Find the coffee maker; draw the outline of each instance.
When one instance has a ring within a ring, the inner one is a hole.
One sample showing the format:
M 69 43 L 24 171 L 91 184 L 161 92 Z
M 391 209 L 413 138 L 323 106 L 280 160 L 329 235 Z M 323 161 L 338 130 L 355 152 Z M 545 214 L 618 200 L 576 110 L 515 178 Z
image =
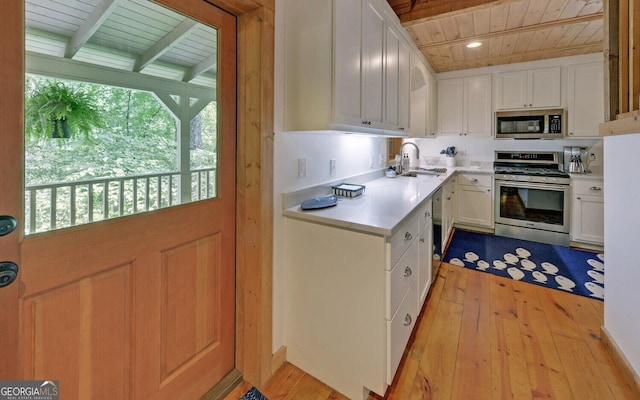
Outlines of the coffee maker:
M 564 154 L 563 163 L 565 172 L 572 173 L 589 173 L 588 166 L 589 156 L 588 152 L 588 148 L 584 147 L 570 146 L 564 146 Z

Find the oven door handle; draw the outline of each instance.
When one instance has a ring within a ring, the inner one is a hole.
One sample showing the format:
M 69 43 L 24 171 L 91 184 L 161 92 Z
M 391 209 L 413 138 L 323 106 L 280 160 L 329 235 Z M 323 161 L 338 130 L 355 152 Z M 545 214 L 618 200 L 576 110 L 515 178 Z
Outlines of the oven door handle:
M 522 182 L 515 181 L 511 181 L 497 180 L 495 185 L 502 186 L 506 186 L 522 188 L 537 189 L 547 190 L 564 191 L 568 190 L 568 185 L 562 185 L 542 183 Z

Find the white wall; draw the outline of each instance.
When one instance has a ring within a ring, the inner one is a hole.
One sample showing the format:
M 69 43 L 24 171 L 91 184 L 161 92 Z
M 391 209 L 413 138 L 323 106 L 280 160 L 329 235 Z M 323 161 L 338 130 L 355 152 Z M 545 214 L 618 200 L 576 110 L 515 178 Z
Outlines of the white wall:
M 604 139 L 605 167 L 604 171 L 605 187 L 604 195 L 605 209 L 605 269 L 606 273 L 605 298 L 605 326 L 613 340 L 619 347 L 635 370 L 636 374 L 640 374 L 640 289 L 640 260 L 638 254 L 640 219 L 640 176 L 629 168 L 636 163 L 640 146 L 640 132 L 639 134 L 608 137 Z
M 562 152 L 564 146 L 579 146 L 589 148 L 596 156 L 596 160 L 589 165 L 592 170 L 602 169 L 603 152 L 601 139 L 544 140 L 521 140 L 505 139 L 497 140 L 490 138 L 478 139 L 454 137 L 440 137 L 429 139 L 410 140 L 418 143 L 421 157 L 440 157 L 440 151 L 450 146 L 455 146 L 459 153 L 457 157 L 457 165 L 469 165 L 471 161 L 478 161 L 489 164 L 494 161 L 494 151 L 502 150 L 555 151 Z

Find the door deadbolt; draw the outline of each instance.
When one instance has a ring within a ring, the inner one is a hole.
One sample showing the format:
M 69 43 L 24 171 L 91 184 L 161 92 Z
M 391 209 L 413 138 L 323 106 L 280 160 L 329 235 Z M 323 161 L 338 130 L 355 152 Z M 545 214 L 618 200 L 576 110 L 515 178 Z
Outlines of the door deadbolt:
M 6 215 L 2 215 L 1 217 L 0 215 L 0 236 L 3 236 L 8 234 L 12 232 L 16 229 L 17 225 L 17 221 L 14 217 Z
M 18 266 L 12 262 L 5 261 L 0 263 L 0 288 L 7 286 L 14 282 L 17 276 L 18 270 Z

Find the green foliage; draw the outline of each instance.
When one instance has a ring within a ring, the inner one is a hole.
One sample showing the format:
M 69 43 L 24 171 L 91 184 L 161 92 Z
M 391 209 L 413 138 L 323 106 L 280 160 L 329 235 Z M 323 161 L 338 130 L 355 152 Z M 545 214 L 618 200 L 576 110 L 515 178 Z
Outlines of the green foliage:
M 42 124 L 43 113 L 28 113 L 25 123 L 25 181 L 27 186 L 92 180 L 97 179 L 174 172 L 178 171 L 178 124 L 173 116 L 153 93 L 124 88 L 71 81 L 60 82 L 47 78 L 28 75 L 26 81 L 28 106 L 33 94 L 43 91 L 45 87 L 60 86 L 71 88 L 94 102 L 93 106 L 104 116 L 100 124 L 94 124 L 81 135 L 77 135 L 66 140 L 50 140 L 50 127 L 43 127 L 48 118 Z M 215 167 L 217 163 L 217 102 L 212 102 L 199 114 L 197 124 L 191 124 L 191 136 L 198 136 L 197 146 L 191 146 L 190 157 L 191 170 Z M 34 229 L 38 232 L 50 230 L 51 195 L 47 189 L 37 193 L 31 211 L 31 199 L 27 198 L 25 202 L 27 216 L 33 211 L 36 215 Z M 110 185 L 108 202 L 109 216 L 117 215 L 121 206 L 125 215 L 132 214 L 135 202 L 141 210 L 144 199 L 135 199 L 132 185 L 124 185 L 124 204 L 119 205 L 119 193 L 111 193 L 119 187 Z M 69 189 L 59 188 L 56 203 L 57 227 L 71 226 Z M 77 224 L 88 223 L 88 194 L 85 186 L 75 193 Z M 161 207 L 168 206 L 169 196 L 179 203 L 179 186 L 167 188 L 168 182 L 162 182 L 162 190 L 171 192 L 163 194 Z M 102 193 L 98 187 L 93 193 L 92 201 L 96 210 L 102 210 Z M 159 182 L 151 181 L 146 189 L 155 194 L 160 190 Z M 137 196 L 141 196 L 145 181 L 141 179 Z M 94 222 L 102 218 L 98 215 L 93 215 Z
M 76 129 L 87 136 L 94 127 L 101 127 L 105 124 L 102 115 L 97 106 L 95 98 L 83 90 L 56 80 L 40 85 L 28 88 L 25 111 L 26 127 L 26 135 L 32 137 L 55 137 L 53 133 L 54 127 L 63 126 L 60 122 L 65 122 L 70 126 L 72 134 Z

